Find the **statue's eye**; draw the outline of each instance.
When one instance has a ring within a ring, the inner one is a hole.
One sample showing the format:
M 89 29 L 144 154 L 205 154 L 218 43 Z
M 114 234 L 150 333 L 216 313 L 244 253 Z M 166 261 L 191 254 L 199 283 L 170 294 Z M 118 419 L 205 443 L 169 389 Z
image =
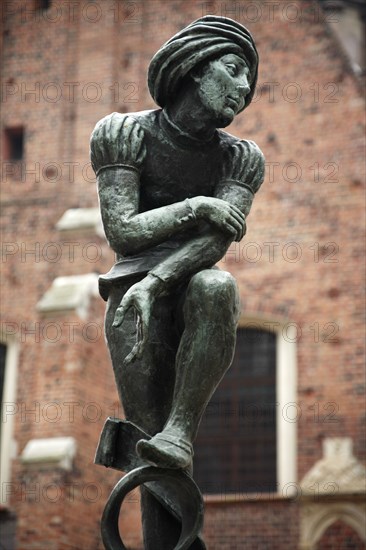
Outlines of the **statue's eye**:
M 226 66 L 227 69 L 230 74 L 234 76 L 236 75 L 238 71 L 237 66 L 233 63 L 227 63 Z

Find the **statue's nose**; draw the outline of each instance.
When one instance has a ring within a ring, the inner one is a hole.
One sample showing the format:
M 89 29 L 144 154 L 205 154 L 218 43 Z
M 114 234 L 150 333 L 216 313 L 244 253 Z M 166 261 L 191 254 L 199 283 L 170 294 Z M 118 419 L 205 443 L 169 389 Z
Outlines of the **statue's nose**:
M 247 81 L 245 84 L 241 84 L 237 86 L 238 92 L 241 94 L 239 95 L 246 96 L 250 91 L 250 87 Z

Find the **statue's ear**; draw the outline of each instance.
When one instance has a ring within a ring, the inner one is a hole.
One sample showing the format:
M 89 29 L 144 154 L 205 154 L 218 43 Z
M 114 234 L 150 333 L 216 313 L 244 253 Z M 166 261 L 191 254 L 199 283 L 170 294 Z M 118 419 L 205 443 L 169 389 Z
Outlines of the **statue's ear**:
M 198 83 L 200 81 L 201 77 L 201 71 L 197 72 L 199 71 L 192 70 L 189 74 L 189 75 L 193 80 L 194 82 Z
M 191 70 L 188 74 L 189 77 L 193 79 L 194 82 L 198 83 L 200 80 L 201 79 L 206 67 L 205 64 L 200 64 Z

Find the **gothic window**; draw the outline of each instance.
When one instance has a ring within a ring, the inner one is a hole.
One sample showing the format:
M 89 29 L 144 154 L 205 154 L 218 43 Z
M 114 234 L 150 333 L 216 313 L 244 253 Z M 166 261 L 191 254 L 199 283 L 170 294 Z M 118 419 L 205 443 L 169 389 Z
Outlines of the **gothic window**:
M 243 327 L 238 329 L 236 351 L 232 366 L 225 375 L 208 406 L 200 427 L 195 446 L 194 477 L 204 493 L 209 494 L 267 492 L 277 492 L 277 464 L 276 447 L 277 443 L 276 412 L 276 334 L 269 331 Z

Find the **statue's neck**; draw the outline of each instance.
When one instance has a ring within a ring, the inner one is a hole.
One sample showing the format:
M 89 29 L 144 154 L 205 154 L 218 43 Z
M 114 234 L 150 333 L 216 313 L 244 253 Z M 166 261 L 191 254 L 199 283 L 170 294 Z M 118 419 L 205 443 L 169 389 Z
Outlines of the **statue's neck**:
M 216 127 L 211 115 L 205 109 L 198 98 L 194 96 L 195 94 L 186 90 L 186 93 L 182 93 L 168 108 L 164 110 L 168 118 L 173 124 L 177 128 L 185 135 L 197 140 L 206 142 L 213 138 L 216 131 Z
M 173 140 L 179 144 L 191 147 L 204 146 L 211 143 L 217 134 L 216 129 L 211 133 L 196 131 L 198 132 L 193 132 L 190 125 L 188 126 L 181 123 L 179 127 L 176 120 L 172 119 L 168 110 L 164 109 L 162 112 L 162 116 L 161 123 L 163 127 L 168 133 Z

